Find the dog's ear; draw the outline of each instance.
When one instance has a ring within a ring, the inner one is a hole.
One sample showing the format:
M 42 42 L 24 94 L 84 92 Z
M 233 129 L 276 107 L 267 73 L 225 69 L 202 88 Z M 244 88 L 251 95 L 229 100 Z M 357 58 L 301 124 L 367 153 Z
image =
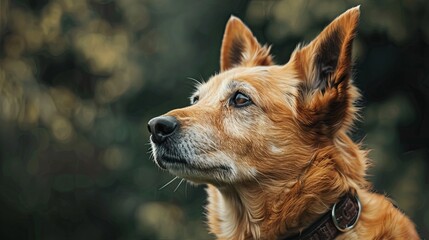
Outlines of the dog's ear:
M 239 19 L 237 17 L 231 16 L 226 26 L 226 27 L 222 43 L 221 54 L 221 59 L 220 63 L 221 67 L 221 72 L 238 66 L 265 66 L 273 64 L 270 54 L 270 48 L 266 46 L 261 46 L 246 25 Z
M 311 42 L 307 46 L 297 49 L 292 55 L 291 60 L 297 71 L 299 78 L 303 80 L 300 86 L 300 92 L 297 106 L 300 119 L 307 126 L 321 134 L 326 135 L 333 135 L 341 128 L 346 129 L 352 124 L 356 110 L 353 104 L 358 95 L 356 88 L 351 84 L 352 66 L 352 45 L 359 19 L 360 11 L 359 6 L 350 9 L 338 17 L 332 22 Z

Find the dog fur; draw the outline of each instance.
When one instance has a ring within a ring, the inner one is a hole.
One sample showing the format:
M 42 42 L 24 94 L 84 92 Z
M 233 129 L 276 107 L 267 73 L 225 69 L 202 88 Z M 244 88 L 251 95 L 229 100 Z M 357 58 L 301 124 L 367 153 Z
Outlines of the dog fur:
M 355 36 L 360 14 L 359 7 L 355 7 L 342 14 L 331 23 L 308 45 L 298 46 L 291 56 L 289 62 L 283 65 L 274 65 L 269 47 L 260 45 L 249 29 L 237 17 L 231 17 L 227 24 L 221 50 L 221 72 L 205 83 L 199 85 L 191 98 L 191 106 L 171 111 L 164 116 L 173 116 L 179 124 L 178 130 L 162 143 L 152 143 L 153 154 L 157 164 L 171 173 L 195 183 L 207 183 L 208 202 L 207 215 L 210 231 L 219 239 L 275 239 L 296 234 L 304 230 L 329 210 L 344 194 L 351 192 L 358 195 L 362 204 L 362 213 L 355 228 L 338 236 L 337 239 L 419 239 L 414 224 L 384 196 L 371 192 L 371 186 L 364 177 L 368 165 L 367 152 L 351 140 L 348 134 L 357 115 L 356 101 L 359 97 L 359 92 L 352 82 L 352 44 Z

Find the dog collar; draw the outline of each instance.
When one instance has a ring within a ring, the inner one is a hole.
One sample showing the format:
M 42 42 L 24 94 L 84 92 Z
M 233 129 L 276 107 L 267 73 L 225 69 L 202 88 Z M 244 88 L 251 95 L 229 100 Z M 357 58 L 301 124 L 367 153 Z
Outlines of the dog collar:
M 357 195 L 346 194 L 340 201 L 334 204 L 331 210 L 324 215 L 317 221 L 308 228 L 302 232 L 294 236 L 285 238 L 282 240 L 326 240 L 333 239 L 342 233 L 349 231 L 355 227 L 359 219 L 361 213 L 362 207 L 359 199 Z

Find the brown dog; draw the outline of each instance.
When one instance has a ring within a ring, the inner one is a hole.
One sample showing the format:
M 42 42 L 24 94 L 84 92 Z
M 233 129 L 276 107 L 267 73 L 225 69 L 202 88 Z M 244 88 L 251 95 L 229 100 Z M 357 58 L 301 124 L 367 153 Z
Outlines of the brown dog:
M 268 47 L 260 45 L 250 31 L 239 19 L 232 17 L 227 24 L 221 52 L 221 73 L 213 77 L 206 83 L 199 85 L 191 100 L 191 106 L 174 110 L 149 122 L 153 154 L 158 165 L 173 174 L 193 182 L 208 184 L 209 203 L 207 207 L 210 230 L 220 239 L 419 239 L 413 223 L 384 196 L 371 192 L 370 185 L 365 179 L 367 164 L 366 152 L 350 139 L 348 132 L 356 117 L 357 110 L 354 104 L 360 94 L 351 81 L 352 45 L 360 14 L 359 7 L 355 7 L 342 14 L 324 29 L 321 34 L 306 46 L 299 46 L 292 54 L 289 62 L 284 65 L 274 65 Z

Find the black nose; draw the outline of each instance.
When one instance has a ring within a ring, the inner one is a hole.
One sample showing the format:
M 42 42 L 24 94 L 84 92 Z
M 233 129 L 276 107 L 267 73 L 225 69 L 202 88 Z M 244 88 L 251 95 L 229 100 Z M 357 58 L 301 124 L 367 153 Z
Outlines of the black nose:
M 148 127 L 149 131 L 152 135 L 152 141 L 159 144 L 163 142 L 177 130 L 179 124 L 176 118 L 171 116 L 162 116 L 151 119 L 148 123 Z

